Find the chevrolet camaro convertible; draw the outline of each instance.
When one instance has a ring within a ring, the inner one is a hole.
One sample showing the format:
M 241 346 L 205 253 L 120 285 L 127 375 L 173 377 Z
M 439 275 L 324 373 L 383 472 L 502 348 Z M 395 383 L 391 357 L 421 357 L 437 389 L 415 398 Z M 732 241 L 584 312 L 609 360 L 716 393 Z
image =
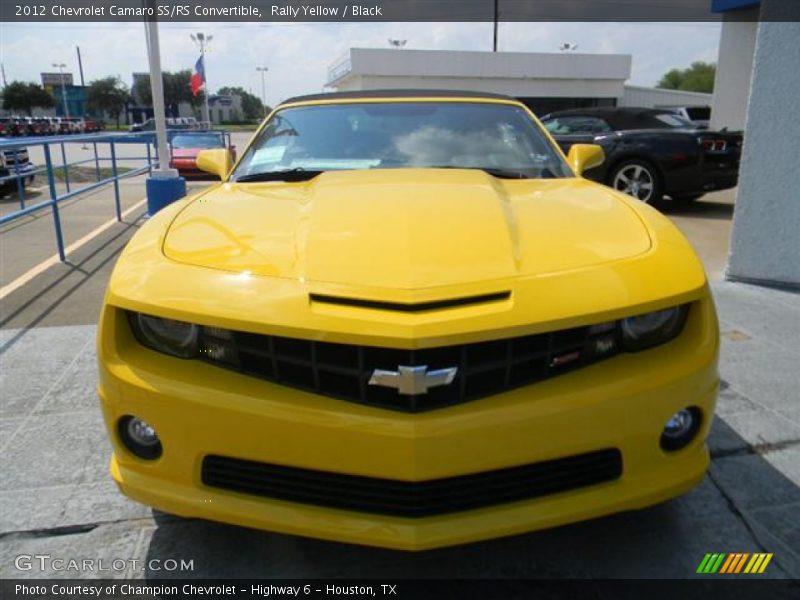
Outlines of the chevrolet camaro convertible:
M 204 151 L 197 157 L 200 167 L 222 177 L 221 183 L 174 203 L 147 221 L 124 249 L 111 278 L 98 330 L 99 394 L 113 449 L 110 472 L 125 495 L 166 512 L 285 533 L 417 551 L 519 533 L 652 505 L 686 492 L 701 480 L 710 460 L 705 441 L 711 423 L 719 380 L 717 319 L 703 268 L 688 242 L 663 215 L 629 196 L 584 179 L 580 173 L 604 160 L 598 146 L 574 144 L 566 157 L 524 105 L 507 97 L 471 93 L 390 91 L 307 96 L 286 101 L 269 116 L 235 166 L 226 148 Z

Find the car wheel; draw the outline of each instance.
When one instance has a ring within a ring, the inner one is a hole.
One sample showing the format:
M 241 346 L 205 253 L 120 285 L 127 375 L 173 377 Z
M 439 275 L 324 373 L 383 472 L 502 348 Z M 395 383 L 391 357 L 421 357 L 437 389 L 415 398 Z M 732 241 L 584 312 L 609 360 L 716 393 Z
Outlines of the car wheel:
M 673 196 L 672 195 L 672 200 L 678 203 L 683 204 L 688 204 L 694 202 L 700 198 L 705 194 L 682 194 Z
M 636 159 L 623 162 L 616 166 L 612 171 L 609 178 L 609 185 L 615 189 L 631 196 L 645 203 L 660 200 L 663 195 L 663 188 L 659 173 L 653 165 L 645 161 Z

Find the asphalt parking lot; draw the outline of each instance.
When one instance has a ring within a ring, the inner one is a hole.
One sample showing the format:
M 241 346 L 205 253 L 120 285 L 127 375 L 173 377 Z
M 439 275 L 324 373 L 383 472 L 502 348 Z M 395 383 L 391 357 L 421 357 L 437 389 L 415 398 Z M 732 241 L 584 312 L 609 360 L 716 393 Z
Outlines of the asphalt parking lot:
M 764 577 L 800 578 L 800 405 L 797 391 L 800 386 L 800 295 L 722 281 L 733 209 L 733 193 L 712 194 L 693 206 L 658 205 L 695 244 L 712 280 L 721 322 L 723 387 L 710 440 L 712 467 L 699 487 L 681 498 L 650 508 L 525 535 L 416 554 L 380 550 L 287 536 L 155 513 L 120 496 L 106 471 L 110 451 L 95 395 L 95 324 L 105 286 L 116 256 L 141 222 L 142 207 L 69 255 L 69 263 L 52 266 L 2 299 L 0 322 L 0 461 L 4 466 L 0 480 L 0 578 L 91 577 L 98 574 L 16 569 L 14 560 L 17 555 L 43 553 L 61 557 L 123 558 L 141 561 L 104 576 L 144 578 L 199 577 L 566 578 L 692 578 L 706 552 L 771 552 L 775 555 Z M 2 287 L 52 253 L 52 224 L 45 217 L 29 221 L 2 235 Z M 78 202 L 62 211 L 65 222 L 72 223 L 71 240 L 83 235 L 87 209 L 109 201 L 101 195 L 83 205 Z M 152 567 L 167 558 L 193 560 L 191 572 L 164 572 Z M 133 179 L 125 194 L 128 209 L 144 195 L 142 183 Z M 34 251 L 29 240 L 43 246 Z

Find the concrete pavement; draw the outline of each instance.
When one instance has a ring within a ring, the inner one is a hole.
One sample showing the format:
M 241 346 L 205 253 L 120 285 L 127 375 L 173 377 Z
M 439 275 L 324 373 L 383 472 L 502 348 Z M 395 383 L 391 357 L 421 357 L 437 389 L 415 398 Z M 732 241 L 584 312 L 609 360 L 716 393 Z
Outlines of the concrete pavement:
M 727 261 L 731 232 L 731 226 L 736 190 L 732 189 L 705 195 L 698 201 L 687 204 L 680 204 L 665 199 L 653 206 L 670 218 L 690 241 L 703 263 L 709 279 L 714 282 L 723 279 Z
M 0 285 L 6 284 L 56 253 L 57 249 L 52 211 L 48 208 L 21 218 L 4 226 L 0 238 L 0 247 L 6 257 L 0 267 Z M 69 245 L 116 216 L 113 185 L 107 185 L 59 203 L 59 212 L 65 246 Z M 120 180 L 120 202 L 122 212 L 144 199 L 144 176 Z M 28 190 L 27 200 L 30 205 L 46 200 L 50 196 L 47 187 L 36 186 Z M 16 198 L 6 197 L 0 201 L 0 208 L 4 213 L 19 208 Z M 64 185 L 59 185 L 60 193 L 64 191 Z M 145 212 L 143 207 L 136 216 Z

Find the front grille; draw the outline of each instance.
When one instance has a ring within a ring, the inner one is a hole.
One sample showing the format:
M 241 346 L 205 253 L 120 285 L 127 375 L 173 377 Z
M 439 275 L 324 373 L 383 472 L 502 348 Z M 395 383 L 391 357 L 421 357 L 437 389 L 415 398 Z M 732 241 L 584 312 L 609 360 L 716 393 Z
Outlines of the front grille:
M 520 501 L 580 488 L 617 479 L 622 475 L 622 457 L 619 449 L 606 449 L 598 451 L 542 462 L 467 475 L 415 482 L 349 475 L 249 461 L 219 456 L 205 456 L 202 466 L 202 482 L 207 486 L 281 500 L 354 511 L 403 517 L 422 517 L 456 512 Z
M 579 368 L 617 354 L 620 346 L 618 330 L 612 325 L 607 328 L 588 326 L 501 340 L 414 350 L 330 343 L 241 332 L 203 327 L 200 340 L 200 359 L 210 363 L 281 384 L 348 401 L 399 411 L 418 412 L 450 406 L 500 393 Z M 457 367 L 457 373 L 451 384 L 428 388 L 426 393 L 414 395 L 399 394 L 397 389 L 368 384 L 374 369 L 397 371 L 399 366 L 424 366 L 432 371 Z

